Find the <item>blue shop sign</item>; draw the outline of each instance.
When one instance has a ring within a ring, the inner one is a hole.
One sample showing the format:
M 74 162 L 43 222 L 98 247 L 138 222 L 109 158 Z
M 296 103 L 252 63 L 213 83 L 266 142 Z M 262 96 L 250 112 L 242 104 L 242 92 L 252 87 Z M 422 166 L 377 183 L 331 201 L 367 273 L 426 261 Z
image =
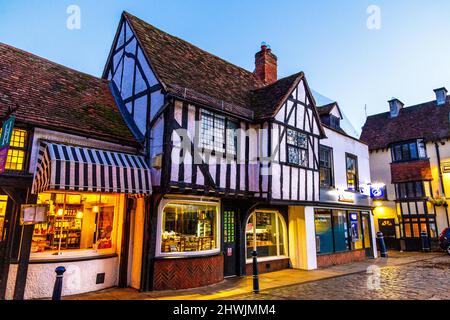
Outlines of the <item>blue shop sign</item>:
M 370 195 L 372 199 L 383 199 L 385 198 L 386 190 L 386 186 L 371 186 L 370 189 Z

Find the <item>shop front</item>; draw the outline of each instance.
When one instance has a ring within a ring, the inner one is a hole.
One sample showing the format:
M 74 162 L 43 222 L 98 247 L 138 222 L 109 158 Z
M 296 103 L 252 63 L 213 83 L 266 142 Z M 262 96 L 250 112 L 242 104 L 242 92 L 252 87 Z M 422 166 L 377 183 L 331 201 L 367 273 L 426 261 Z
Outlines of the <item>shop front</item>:
M 153 290 L 173 290 L 198 287 L 220 282 L 224 277 L 224 260 L 221 250 L 221 204 L 218 198 L 192 197 L 182 197 L 168 196 L 162 199 L 158 207 L 158 217 L 156 237 L 156 246 L 153 281 Z
M 251 213 L 246 222 L 245 226 L 245 244 L 246 266 L 246 274 L 250 276 L 253 272 L 252 259 L 252 251 L 256 251 L 258 255 L 258 269 L 259 273 L 270 272 L 289 268 L 290 264 L 289 260 L 287 226 L 285 214 L 276 209 L 256 209 Z
M 342 264 L 350 262 L 359 261 L 374 257 L 370 213 L 369 211 L 348 210 L 340 209 L 316 209 L 314 215 L 316 239 L 317 261 L 318 268 L 338 264 Z
M 63 295 L 70 295 L 99 290 L 125 283 L 126 286 L 133 266 L 129 267 L 130 220 L 136 212 L 145 210 L 143 198 L 151 193 L 150 172 L 142 156 L 56 143 L 42 142 L 40 148 L 33 183 L 31 188 L 36 200 L 21 206 L 20 217 L 22 229 L 31 230 L 31 236 L 28 243 L 26 236 L 21 239 L 21 251 L 19 259 L 12 262 L 9 269 L 6 298 L 10 299 L 16 296 L 17 288 L 24 287 L 24 299 L 51 298 L 55 277 L 55 268 L 62 265 L 67 269 L 64 278 Z M 29 212 L 38 208 L 44 213 L 34 222 L 28 218 Z

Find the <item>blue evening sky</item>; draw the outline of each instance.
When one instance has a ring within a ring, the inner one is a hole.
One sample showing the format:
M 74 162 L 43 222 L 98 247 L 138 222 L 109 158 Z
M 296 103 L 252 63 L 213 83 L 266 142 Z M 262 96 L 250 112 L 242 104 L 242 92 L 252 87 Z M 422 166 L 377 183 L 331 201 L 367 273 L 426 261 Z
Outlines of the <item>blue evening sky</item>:
M 310 86 L 316 91 L 337 101 L 358 131 L 365 122 L 364 107 L 367 103 L 368 115 L 388 111 L 387 101 L 394 96 L 410 105 L 434 99 L 433 89 L 443 86 L 450 88 L 450 1 L 446 0 L 371 0 L 311 1 L 228 0 L 224 1 L 206 0 L 94 0 L 0 0 L 0 42 L 9 44 L 62 64 L 97 76 L 101 75 L 122 11 L 126 10 L 163 30 L 186 40 L 233 63 L 252 71 L 254 67 L 254 55 L 259 49 L 261 41 L 268 42 L 279 59 L 279 76 L 283 77 L 302 70 L 306 73 Z M 81 30 L 66 29 L 67 7 L 74 4 L 81 8 Z M 381 10 L 381 30 L 368 30 L 366 23 L 369 16 L 366 11 L 369 5 L 377 5 Z

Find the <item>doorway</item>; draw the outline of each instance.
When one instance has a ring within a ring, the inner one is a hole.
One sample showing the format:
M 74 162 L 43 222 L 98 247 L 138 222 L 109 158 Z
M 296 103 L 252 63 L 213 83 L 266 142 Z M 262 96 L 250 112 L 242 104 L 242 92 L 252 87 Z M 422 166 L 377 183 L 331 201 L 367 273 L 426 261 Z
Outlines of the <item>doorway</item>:
M 378 222 L 379 231 L 383 233 L 384 238 L 386 246 L 388 250 L 399 250 L 398 239 L 397 241 L 396 234 L 396 228 L 395 219 L 379 219 Z
M 223 240 L 224 262 L 224 277 L 233 277 L 239 275 L 238 256 L 238 244 L 237 246 L 238 225 L 237 220 L 238 222 L 237 210 L 229 208 L 224 208 L 222 218 L 223 216 L 222 226 L 223 224 Z

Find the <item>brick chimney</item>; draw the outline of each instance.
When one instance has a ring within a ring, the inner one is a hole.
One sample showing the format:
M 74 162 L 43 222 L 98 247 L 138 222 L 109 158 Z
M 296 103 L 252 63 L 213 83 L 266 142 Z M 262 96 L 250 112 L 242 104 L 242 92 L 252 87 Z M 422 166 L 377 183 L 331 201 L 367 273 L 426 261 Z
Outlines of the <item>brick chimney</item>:
M 255 55 L 255 64 L 256 68 L 254 72 L 258 79 L 264 82 L 264 84 L 269 85 L 277 81 L 277 58 L 272 52 L 269 46 L 264 42 L 263 42 L 261 46 L 261 50 Z

